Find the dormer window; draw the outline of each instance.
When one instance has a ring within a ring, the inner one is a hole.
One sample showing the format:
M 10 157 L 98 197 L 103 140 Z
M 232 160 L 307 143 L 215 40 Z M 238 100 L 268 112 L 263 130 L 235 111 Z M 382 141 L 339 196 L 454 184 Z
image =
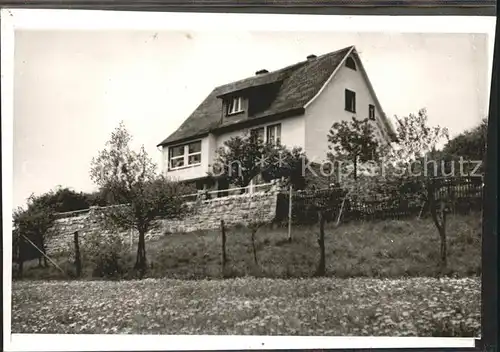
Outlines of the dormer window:
M 236 97 L 231 99 L 230 99 L 227 104 L 227 115 L 231 115 L 242 112 L 243 111 L 242 98 L 240 97 Z
M 352 57 L 348 57 L 346 60 L 346 64 L 345 62 L 346 67 L 350 68 L 351 69 L 356 71 L 356 64 L 353 58 Z

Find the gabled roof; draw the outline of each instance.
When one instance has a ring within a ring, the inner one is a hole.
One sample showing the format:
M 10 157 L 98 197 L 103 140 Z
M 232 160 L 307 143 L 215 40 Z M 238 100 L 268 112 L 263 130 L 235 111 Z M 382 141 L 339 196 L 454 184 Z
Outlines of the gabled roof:
M 349 54 L 353 51 L 355 47 L 351 46 L 334 52 L 322 55 L 310 60 L 300 62 L 282 69 L 258 75 L 221 86 L 215 88 L 208 96 L 182 124 L 177 130 L 157 146 L 166 145 L 192 138 L 199 137 L 229 126 L 235 126 L 253 120 L 280 115 L 303 113 L 304 109 L 316 96 Z M 239 119 L 235 116 L 229 120 L 222 118 L 222 96 L 256 87 L 272 84 L 279 85 L 277 93 L 271 104 L 263 110 L 251 116 L 242 115 Z M 389 124 L 389 132 L 392 128 Z

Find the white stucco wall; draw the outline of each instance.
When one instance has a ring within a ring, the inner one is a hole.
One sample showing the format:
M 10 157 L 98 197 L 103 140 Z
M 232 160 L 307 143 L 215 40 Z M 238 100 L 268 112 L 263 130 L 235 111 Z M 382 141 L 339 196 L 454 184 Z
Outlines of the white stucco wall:
M 202 140 L 201 159 L 201 164 L 196 166 L 188 166 L 173 170 L 168 170 L 168 147 L 162 147 L 163 169 L 167 176 L 175 180 L 187 180 L 199 178 L 207 176 L 207 173 L 216 156 L 216 150 L 224 145 L 224 142 L 235 136 L 243 135 L 244 131 L 249 131 L 249 128 L 217 135 L 211 134 L 205 137 L 194 139 L 181 144 Z M 304 116 L 295 116 L 272 122 L 256 125 L 251 127 L 252 129 L 281 123 L 281 140 L 282 144 L 289 148 L 298 147 L 305 148 L 305 123 Z
M 305 116 L 305 149 L 309 158 L 312 160 L 321 161 L 325 159 L 328 149 L 327 135 L 333 123 L 343 120 L 350 120 L 353 116 L 360 119 L 367 118 L 369 113 L 369 104 L 375 105 L 375 118 L 380 120 L 380 112 L 364 78 L 360 70 L 358 61 L 356 59 L 357 70 L 355 71 L 343 65 L 324 89 L 306 109 Z M 356 114 L 345 110 L 345 89 L 348 89 L 356 93 Z M 377 127 L 376 128 L 377 133 L 384 133 Z M 373 122 L 374 127 L 377 126 L 377 122 Z
M 281 123 L 281 143 L 285 146 L 290 149 L 294 147 L 305 147 L 305 123 L 304 116 L 295 116 L 267 123 L 259 124 L 243 130 L 234 131 L 222 134 L 217 137 L 216 142 L 217 148 L 222 147 L 225 141 L 228 141 L 230 138 L 243 135 L 244 131 L 248 131 L 251 129 L 273 125 Z

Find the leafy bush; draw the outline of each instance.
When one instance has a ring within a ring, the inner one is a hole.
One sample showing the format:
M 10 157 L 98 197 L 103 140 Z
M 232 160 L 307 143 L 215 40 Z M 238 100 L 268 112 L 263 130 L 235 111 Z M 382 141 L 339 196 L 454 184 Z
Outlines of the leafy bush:
M 83 245 L 82 254 L 84 263 L 92 268 L 92 276 L 106 278 L 120 278 L 126 273 L 128 268 L 127 264 L 128 254 L 129 250 L 123 240 L 118 234 L 109 233 L 104 236 L 99 234 L 91 234 L 86 237 Z

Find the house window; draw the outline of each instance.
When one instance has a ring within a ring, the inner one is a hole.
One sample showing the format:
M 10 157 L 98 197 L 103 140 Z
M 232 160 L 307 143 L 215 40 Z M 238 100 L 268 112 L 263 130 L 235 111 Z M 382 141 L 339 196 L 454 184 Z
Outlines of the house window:
M 371 120 L 375 120 L 375 106 L 371 104 L 369 104 L 369 119 Z
M 274 124 L 276 125 L 267 126 L 267 142 L 271 144 L 276 145 L 281 143 L 281 124 Z
M 356 95 L 353 91 L 346 89 L 345 92 L 345 110 L 350 112 L 355 113 L 356 111 Z
M 227 104 L 227 115 L 230 115 L 238 113 L 243 111 L 242 100 L 242 98 L 240 97 L 237 97 L 230 99 Z
M 261 128 L 256 128 L 251 130 L 251 134 L 257 136 L 258 139 L 262 142 L 266 141 L 265 140 L 265 128 L 263 127 L 259 127 Z
M 196 141 L 198 142 L 194 142 L 169 148 L 169 168 L 174 169 L 181 168 L 185 166 L 193 166 L 197 165 L 201 163 L 201 141 Z
M 345 62 L 346 67 L 347 67 L 353 70 L 356 70 L 356 65 L 354 59 L 350 57 L 349 56 L 346 60 L 346 64 Z
M 256 128 L 251 130 L 250 134 L 254 135 L 258 136 L 258 137 L 260 141 L 276 145 L 281 143 L 281 124 L 276 124 L 274 125 L 268 125 L 270 126 Z

